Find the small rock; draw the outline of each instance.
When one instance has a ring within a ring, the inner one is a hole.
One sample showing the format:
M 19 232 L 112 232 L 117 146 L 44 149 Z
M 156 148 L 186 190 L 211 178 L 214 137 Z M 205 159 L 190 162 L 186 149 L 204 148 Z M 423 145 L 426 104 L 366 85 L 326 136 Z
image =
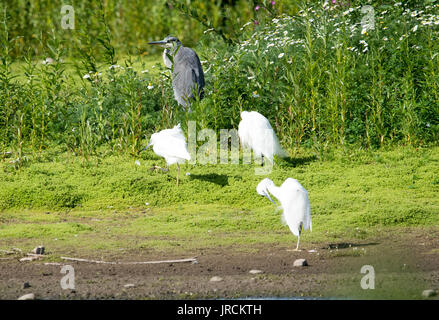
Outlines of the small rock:
M 296 267 L 308 266 L 308 264 L 306 260 L 307 259 L 297 259 L 295 260 L 293 265 Z
M 31 287 L 32 286 L 28 283 L 30 282 L 26 282 L 23 284 L 23 288 L 26 289 Z
M 252 269 L 254 270 L 250 270 L 249 273 L 252 274 L 258 274 L 263 273 L 263 271 L 261 270 Z
M 223 280 L 223 278 L 216 276 L 215 276 L 211 278 L 210 281 L 211 282 L 219 282 Z
M 422 296 L 426 298 L 435 296 L 438 293 L 434 290 L 430 289 L 428 290 L 424 290 L 422 294 Z
M 42 254 L 40 255 L 44 254 L 45 248 L 44 246 L 39 246 L 35 248 L 31 251 L 36 254 Z
M 33 300 L 35 299 L 35 295 L 33 293 L 29 293 L 19 297 L 18 300 Z
M 130 284 L 125 284 L 124 287 L 126 288 L 130 288 L 135 287 L 135 284 L 129 283 Z
M 318 252 L 316 250 L 312 249 L 313 250 L 309 250 L 308 253 L 313 253 Z

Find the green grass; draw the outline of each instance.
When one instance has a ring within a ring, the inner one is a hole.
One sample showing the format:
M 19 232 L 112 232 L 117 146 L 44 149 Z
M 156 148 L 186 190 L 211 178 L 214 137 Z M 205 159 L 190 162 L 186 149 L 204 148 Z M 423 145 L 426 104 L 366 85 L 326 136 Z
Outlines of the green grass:
M 276 244 L 290 246 L 297 240 L 280 221 L 280 212 L 268 201 L 255 192 L 256 184 L 266 176 L 254 175 L 254 165 L 184 165 L 181 170 L 180 185 L 176 186 L 176 169 L 173 165 L 169 173 L 155 172 L 148 170 L 153 164 L 164 165 L 164 160 L 147 151 L 140 159 L 141 166 L 135 166 L 133 158 L 122 156 L 108 156 L 85 167 L 78 158 L 69 158 L 64 154 L 54 155 L 51 161 L 31 163 L 17 172 L 11 171 L 7 163 L 0 163 L 0 237 L 3 242 L 12 243 L 18 240 L 30 246 L 37 240 L 50 244 L 52 248 L 63 246 L 81 247 L 88 250 L 113 251 L 117 248 L 163 250 L 167 249 L 184 250 L 241 245 L 249 248 L 256 244 Z M 419 149 L 401 147 L 387 151 L 346 153 L 340 150 L 333 153 L 330 160 L 318 160 L 308 154 L 298 155 L 289 160 L 279 160 L 269 177 L 279 186 L 288 176 L 298 179 L 309 192 L 313 223 L 313 232 L 304 232 L 303 243 L 330 241 L 348 237 L 362 239 L 392 228 L 439 226 L 439 148 Z

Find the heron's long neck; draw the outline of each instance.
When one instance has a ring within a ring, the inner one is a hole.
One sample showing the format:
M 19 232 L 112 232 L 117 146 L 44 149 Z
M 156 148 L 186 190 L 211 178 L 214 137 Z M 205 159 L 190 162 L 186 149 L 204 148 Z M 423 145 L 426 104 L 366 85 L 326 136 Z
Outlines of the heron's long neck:
M 280 200 L 280 194 L 281 192 L 280 187 L 278 187 L 273 184 L 272 185 L 268 185 L 267 188 L 269 192 L 279 200 Z
M 168 48 L 167 47 L 164 51 L 163 56 L 164 63 L 167 68 L 171 68 L 172 67 L 172 63 L 168 56 L 168 54 L 172 56 L 172 54 Z

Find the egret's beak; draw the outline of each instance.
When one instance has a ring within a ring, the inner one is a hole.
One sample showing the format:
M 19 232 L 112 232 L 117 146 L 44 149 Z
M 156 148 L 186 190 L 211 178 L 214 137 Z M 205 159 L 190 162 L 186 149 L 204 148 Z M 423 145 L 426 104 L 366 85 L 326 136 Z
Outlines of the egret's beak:
M 146 147 L 141 150 L 142 151 L 143 151 L 150 147 L 152 143 L 150 142 Z
M 267 192 L 265 192 L 264 196 L 268 198 L 267 199 L 271 201 L 274 205 L 277 205 L 275 201 L 271 198 Z
M 148 43 L 148 44 L 153 45 L 163 45 L 167 44 L 167 42 L 163 40 L 159 40 L 161 41 L 153 41 Z

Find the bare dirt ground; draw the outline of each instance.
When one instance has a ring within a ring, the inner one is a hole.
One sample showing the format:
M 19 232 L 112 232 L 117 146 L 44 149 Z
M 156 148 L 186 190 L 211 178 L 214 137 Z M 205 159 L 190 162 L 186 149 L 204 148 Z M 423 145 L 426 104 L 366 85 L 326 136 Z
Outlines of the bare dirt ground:
M 105 257 L 105 261 L 142 261 L 176 259 L 195 257 L 199 263 L 171 263 L 151 265 L 112 265 L 65 261 L 58 265 L 45 265 L 45 260 L 26 262 L 19 262 L 18 257 L 4 256 L 0 259 L 0 299 L 16 299 L 25 293 L 34 293 L 37 299 L 191 299 L 263 297 L 294 298 L 403 299 L 422 299 L 422 290 L 431 289 L 439 290 L 439 230 L 410 229 L 396 234 L 383 234 L 380 238 L 339 243 L 335 242 L 314 244 L 304 243 L 302 252 L 294 252 L 290 248 L 260 245 L 252 248 L 224 247 L 174 254 L 132 252 Z M 75 275 L 75 290 L 61 289 L 60 280 L 65 275 L 60 272 L 62 265 L 70 265 L 74 267 Z M 375 289 L 365 290 L 361 288 L 361 279 L 366 275 L 360 272 L 362 265 L 371 265 L 375 272 Z M 305 258 L 309 265 L 304 267 L 294 267 L 293 262 L 299 258 Z M 221 281 L 213 282 L 209 280 L 214 276 L 221 277 Z M 248 273 L 252 269 L 262 270 L 259 274 Z M 101 259 L 96 257 L 85 257 L 80 258 Z M 24 288 L 26 281 L 31 287 Z M 128 283 L 134 285 L 125 287 Z

